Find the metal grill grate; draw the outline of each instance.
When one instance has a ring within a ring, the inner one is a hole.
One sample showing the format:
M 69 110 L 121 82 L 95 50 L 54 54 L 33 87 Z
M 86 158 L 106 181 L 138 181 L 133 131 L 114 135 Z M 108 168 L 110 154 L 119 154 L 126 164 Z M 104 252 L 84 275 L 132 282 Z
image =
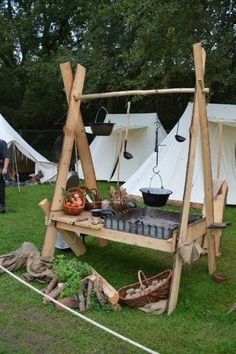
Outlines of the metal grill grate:
M 105 217 L 104 224 L 105 228 L 146 236 L 165 240 L 171 238 L 174 230 L 178 228 L 180 220 L 181 214 L 177 212 L 161 210 L 157 209 L 145 208 L 138 208 L 132 211 L 124 212 L 120 213 L 113 216 Z M 197 215 L 189 215 L 189 223 L 191 223 L 201 219 L 201 216 Z

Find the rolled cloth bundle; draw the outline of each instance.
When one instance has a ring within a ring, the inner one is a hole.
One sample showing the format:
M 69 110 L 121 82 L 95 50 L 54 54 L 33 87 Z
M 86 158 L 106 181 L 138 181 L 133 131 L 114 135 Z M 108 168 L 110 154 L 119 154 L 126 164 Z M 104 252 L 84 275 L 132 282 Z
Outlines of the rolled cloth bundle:
M 26 266 L 27 272 L 24 276 L 27 280 L 32 280 L 34 279 L 39 281 L 46 282 L 50 281 L 55 275 L 52 269 L 52 258 L 47 257 L 42 257 L 40 253 L 37 249 L 32 243 L 28 242 L 24 242 L 20 248 L 15 251 L 5 255 L 0 256 L 0 264 L 5 268 L 10 271 L 14 271 Z M 0 274 L 5 272 L 0 268 Z

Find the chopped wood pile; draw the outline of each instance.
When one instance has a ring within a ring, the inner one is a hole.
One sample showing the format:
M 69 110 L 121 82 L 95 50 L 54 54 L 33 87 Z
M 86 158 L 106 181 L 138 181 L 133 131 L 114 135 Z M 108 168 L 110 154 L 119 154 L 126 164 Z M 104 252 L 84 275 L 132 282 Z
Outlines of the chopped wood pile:
M 120 309 L 120 305 L 118 303 L 119 299 L 119 295 L 117 291 L 99 274 L 93 269 L 93 273 L 81 280 L 82 286 L 78 294 L 71 296 L 60 298 L 60 296 L 63 291 L 65 287 L 65 284 L 59 281 L 56 275 L 50 282 L 43 292 L 60 303 L 70 308 L 74 308 L 79 309 L 80 312 L 87 310 L 91 307 L 91 303 L 96 300 L 98 304 L 102 305 L 109 304 L 114 311 Z M 43 302 L 44 304 L 48 304 L 52 301 L 46 297 L 44 297 Z M 63 308 L 60 304 L 56 304 L 56 308 L 63 309 Z

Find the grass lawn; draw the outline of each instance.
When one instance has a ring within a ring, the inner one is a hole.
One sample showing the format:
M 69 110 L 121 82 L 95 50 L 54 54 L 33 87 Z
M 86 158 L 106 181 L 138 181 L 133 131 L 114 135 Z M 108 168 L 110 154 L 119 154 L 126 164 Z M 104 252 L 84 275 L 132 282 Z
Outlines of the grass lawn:
M 207 272 L 207 258 L 203 257 L 190 267 L 185 265 L 183 270 L 178 304 L 174 313 L 170 316 L 163 315 L 159 316 L 148 315 L 138 310 L 122 307 L 121 311 L 116 312 L 105 310 L 91 310 L 85 313 L 86 316 L 143 345 L 162 354 L 175 353 L 186 353 L 190 354 L 203 353 L 236 353 L 236 311 L 226 315 L 231 305 L 236 302 L 236 209 L 232 207 L 226 207 L 224 220 L 233 223 L 224 232 L 222 243 L 222 257 L 217 259 L 217 271 L 225 273 L 229 278 L 228 282 L 216 283 Z M 0 354 L 72 354 L 76 353 L 89 354 L 109 354 L 142 353 L 142 351 L 66 312 L 56 310 L 53 305 L 43 305 L 41 297 L 19 283 L 6 274 L 0 276 Z M 24 241 L 32 242 L 41 251 L 45 233 L 44 216 L 38 204 L 44 198 L 51 200 L 53 193 L 53 187 L 49 185 L 37 185 L 33 186 L 22 187 L 20 194 L 16 188 L 6 188 L 8 213 L 0 215 L 0 254 L 12 252 L 22 245 Z M 147 276 L 155 275 L 165 269 L 172 267 L 172 258 L 169 254 L 109 241 L 108 247 L 98 248 L 95 238 L 87 237 L 86 242 L 88 252 L 79 259 L 87 262 L 100 273 L 117 289 L 123 286 L 137 281 L 137 270 L 142 269 Z M 102 194 L 107 194 L 108 184 L 101 184 Z M 74 255 L 69 251 L 64 252 L 57 250 L 56 254 L 64 253 L 70 258 Z M 25 270 L 20 270 L 16 274 L 21 275 Z M 40 289 L 42 284 L 34 284 Z

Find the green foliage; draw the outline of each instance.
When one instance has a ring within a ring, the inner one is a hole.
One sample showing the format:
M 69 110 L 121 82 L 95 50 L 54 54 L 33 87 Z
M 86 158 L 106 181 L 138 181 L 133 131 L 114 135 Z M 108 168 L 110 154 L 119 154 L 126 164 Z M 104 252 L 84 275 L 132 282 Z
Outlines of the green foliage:
M 192 44 L 201 40 L 207 54 L 206 77 L 206 86 L 210 87 L 210 102 L 235 103 L 235 89 L 236 73 L 234 44 L 235 40 L 235 32 L 233 0 L 224 1 L 212 0 L 205 1 L 165 0 L 156 1 L 152 0 L 114 0 L 99 1 L 83 0 L 66 2 L 62 0 L 41 1 L 37 0 L 0 0 L 0 110 L 16 128 L 41 129 L 53 128 L 55 122 L 67 109 L 59 67 L 59 63 L 72 60 L 74 68 L 77 61 L 88 69 L 84 88 L 85 92 L 98 92 L 131 89 L 145 89 L 171 87 L 193 87 L 195 81 L 193 67 Z M 190 99 L 188 95 L 165 95 L 167 96 L 132 97 L 132 110 L 138 112 L 157 111 L 165 127 L 170 129 L 182 113 Z M 82 105 L 82 111 L 86 122 L 92 121 L 96 110 L 101 103 L 106 104 L 111 113 L 123 112 L 127 98 L 108 99 L 104 102 L 91 102 Z
M 59 255 L 54 258 L 53 265 L 54 270 L 56 273 L 60 282 L 62 282 L 65 284 L 65 288 L 61 294 L 61 298 L 78 294 L 82 286 L 81 280 L 92 273 L 92 269 L 90 265 L 84 262 L 81 262 L 74 258 L 70 259 L 67 258 L 63 255 Z

